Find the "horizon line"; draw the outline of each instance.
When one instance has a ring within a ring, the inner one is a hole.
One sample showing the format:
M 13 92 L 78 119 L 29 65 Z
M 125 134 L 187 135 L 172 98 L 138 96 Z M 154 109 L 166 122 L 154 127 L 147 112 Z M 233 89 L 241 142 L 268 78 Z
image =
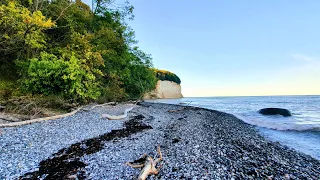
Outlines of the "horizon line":
M 264 97 L 279 96 L 320 96 L 320 94 L 303 94 L 299 95 L 293 94 L 295 95 L 225 95 L 209 96 L 185 96 L 182 98 L 199 98 L 214 97 Z

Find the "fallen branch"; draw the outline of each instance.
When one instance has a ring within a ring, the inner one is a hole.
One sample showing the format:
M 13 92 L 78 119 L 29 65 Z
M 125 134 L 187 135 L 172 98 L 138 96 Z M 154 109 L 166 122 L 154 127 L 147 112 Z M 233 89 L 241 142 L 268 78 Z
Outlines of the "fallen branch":
M 157 151 L 160 157 L 154 160 L 152 157 L 145 154 L 139 159 L 145 159 L 145 162 L 140 164 L 133 164 L 129 162 L 128 162 L 125 164 L 133 168 L 143 168 L 140 173 L 138 177 L 138 180 L 146 180 L 146 179 L 148 176 L 153 174 L 156 175 L 158 174 L 162 166 L 161 164 L 157 169 L 156 167 L 157 163 L 159 163 L 162 159 L 162 154 L 160 150 L 160 146 L 158 146 Z
M 47 120 L 52 120 L 61 118 L 73 115 L 79 111 L 80 111 L 82 107 L 79 107 L 79 108 L 69 113 L 48 117 L 41 118 L 28 120 L 24 121 L 10 123 L 4 124 L 0 124 L 0 127 L 11 127 L 23 125 L 30 124 L 35 122 L 39 122 Z
M 2 120 L 10 122 L 20 122 L 22 118 L 23 119 L 26 119 L 27 117 L 26 115 L 12 114 L 0 113 L 0 120 Z
M 112 105 L 113 106 L 117 104 L 116 102 L 107 102 L 109 103 L 99 104 L 91 107 L 90 109 L 93 109 L 97 107 L 100 107 L 108 105 Z
M 132 110 L 134 108 L 132 107 L 127 109 L 123 112 L 125 113 L 121 115 L 114 115 L 106 114 L 102 114 L 102 118 L 106 118 L 110 120 L 119 120 L 124 118 L 127 117 L 128 112 Z
M 41 118 L 28 120 L 25 121 L 13 122 L 2 124 L 0 124 L 0 128 L 5 127 L 11 127 L 23 125 L 30 124 L 35 122 L 39 122 L 48 120 L 52 120 L 61 118 L 70 116 L 75 114 L 79 111 L 83 109 L 83 107 L 79 107 L 79 108 L 69 113 L 53 116 Z M 106 118 L 108 118 L 107 116 L 119 118 L 121 119 L 126 117 L 128 112 L 132 110 L 134 108 L 130 108 L 126 110 L 124 115 L 116 116 L 112 116 L 107 114 Z M 90 109 L 94 109 L 94 108 L 106 105 L 112 105 L 116 103 L 114 102 L 110 102 L 108 103 L 96 105 L 90 108 Z

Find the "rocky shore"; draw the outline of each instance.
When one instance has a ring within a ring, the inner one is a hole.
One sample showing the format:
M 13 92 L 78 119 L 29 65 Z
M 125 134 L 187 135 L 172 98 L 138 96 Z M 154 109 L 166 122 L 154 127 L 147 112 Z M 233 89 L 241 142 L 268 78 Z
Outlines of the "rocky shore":
M 158 175 L 149 177 L 149 179 L 320 179 L 320 161 L 281 145 L 270 141 L 261 136 L 252 126 L 243 122 L 232 115 L 217 111 L 198 108 L 173 105 L 146 103 L 135 105 L 125 104 L 121 105 L 101 107 L 79 112 L 73 116 L 16 127 L 6 128 L 0 128 L 0 179 L 136 179 L 140 171 L 124 165 L 128 161 L 137 160 L 144 153 L 155 155 L 157 145 L 160 145 L 163 156 L 162 167 Z M 124 120 L 111 121 L 101 118 L 101 114 L 106 113 L 119 114 L 129 107 L 135 107 Z

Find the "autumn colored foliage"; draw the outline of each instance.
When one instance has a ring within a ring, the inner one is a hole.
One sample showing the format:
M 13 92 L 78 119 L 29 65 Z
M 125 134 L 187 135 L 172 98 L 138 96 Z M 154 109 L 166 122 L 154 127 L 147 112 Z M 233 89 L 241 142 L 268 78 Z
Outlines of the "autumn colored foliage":
M 48 96 L 57 95 L 69 100 L 79 102 L 86 102 L 94 100 L 101 101 L 133 99 L 141 97 L 145 92 L 155 88 L 156 75 L 152 69 L 152 63 L 150 55 L 146 54 L 137 47 L 134 32 L 127 24 L 127 21 L 133 19 L 133 7 L 127 3 L 123 5 L 113 4 L 111 0 L 94 1 L 94 7 L 91 8 L 80 0 L 73 1 L 67 0 L 1 0 L 0 5 L 0 97 L 17 94 L 22 95 L 27 94 Z

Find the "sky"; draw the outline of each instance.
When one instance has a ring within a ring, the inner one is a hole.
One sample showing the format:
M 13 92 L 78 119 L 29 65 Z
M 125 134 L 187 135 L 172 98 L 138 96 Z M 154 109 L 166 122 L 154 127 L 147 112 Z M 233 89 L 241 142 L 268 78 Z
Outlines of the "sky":
M 177 74 L 181 78 L 182 94 L 186 97 L 217 96 L 249 96 L 272 95 L 320 95 L 320 0 L 240 0 L 201 0 L 197 1 L 185 0 L 129 0 L 134 7 L 135 20 L 128 22 L 136 33 L 136 39 L 139 40 L 138 46 L 147 53 L 152 55 L 154 67 L 171 71 Z M 91 0 L 84 0 L 84 2 L 91 3 Z

